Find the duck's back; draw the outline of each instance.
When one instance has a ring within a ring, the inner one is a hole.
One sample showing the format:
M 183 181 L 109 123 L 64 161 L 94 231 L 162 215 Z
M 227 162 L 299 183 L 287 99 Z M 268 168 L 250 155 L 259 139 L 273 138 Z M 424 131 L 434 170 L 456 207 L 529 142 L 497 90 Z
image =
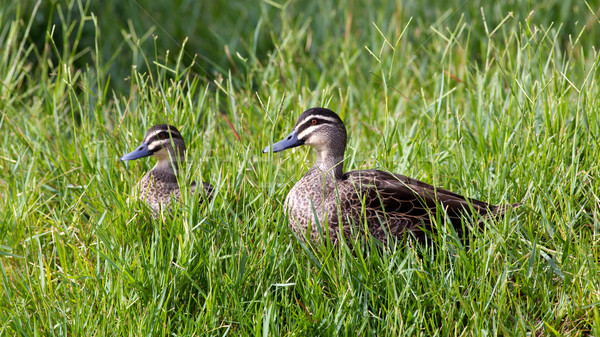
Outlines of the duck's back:
M 346 193 L 342 213 L 351 214 L 351 218 L 365 220 L 368 224 L 370 233 L 379 240 L 385 241 L 388 233 L 393 237 L 400 237 L 406 235 L 408 231 L 421 240 L 425 238 L 425 231 L 431 230 L 432 220 L 436 218 L 444 222 L 448 218 L 459 235 L 463 235 L 462 217 L 466 215 L 477 215 L 484 216 L 490 213 L 496 213 L 499 207 L 474 199 L 466 198 L 456 193 L 436 187 L 418 180 L 401 175 L 375 170 L 365 170 L 361 171 L 353 171 L 345 173 L 341 185 Z M 349 216 L 342 220 L 349 223 Z M 360 210 L 360 216 L 356 215 Z
M 286 199 L 286 205 L 292 229 L 301 237 L 306 233 L 308 226 L 312 226 L 310 234 L 312 242 L 324 234 L 317 231 L 318 227 L 329 229 L 329 237 L 332 242 L 337 242 L 340 224 L 346 239 L 365 234 L 365 223 L 371 235 L 386 243 L 388 236 L 401 238 L 410 232 L 418 239 L 423 240 L 431 227 L 432 219 L 439 218 L 443 223 L 448 217 L 458 233 L 462 236 L 464 227 L 461 220 L 464 215 L 473 214 L 485 215 L 498 212 L 498 207 L 478 200 L 466 198 L 460 195 L 402 175 L 375 170 L 363 170 L 346 172 L 341 179 L 332 184 L 319 178 L 319 175 L 309 171 L 293 188 Z M 319 227 L 315 222 L 315 213 L 319 222 Z

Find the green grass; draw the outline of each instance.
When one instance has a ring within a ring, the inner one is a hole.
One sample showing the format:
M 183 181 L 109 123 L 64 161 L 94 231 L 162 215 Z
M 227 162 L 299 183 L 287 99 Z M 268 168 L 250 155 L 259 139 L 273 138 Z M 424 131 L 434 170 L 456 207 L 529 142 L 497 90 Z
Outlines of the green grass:
M 152 2 L 101 5 L 77 2 L 2 3 L 0 20 L 0 335 L 383 335 L 580 336 L 600 334 L 599 170 L 600 88 L 598 82 L 600 25 L 597 10 L 581 1 L 546 1 L 537 5 L 507 0 L 477 4 L 459 0 L 421 3 L 357 2 L 350 5 L 261 2 L 253 5 L 237 2 L 198 9 L 184 1 L 169 8 Z M 524 205 L 498 222 L 487 222 L 466 247 L 451 233 L 442 230 L 428 247 L 410 243 L 382 249 L 368 243 L 360 250 L 302 245 L 288 228 L 282 204 L 288 191 L 310 166 L 313 155 L 306 147 L 266 156 L 259 150 L 286 135 L 303 109 L 324 105 L 339 113 L 347 125 L 349 140 L 345 170 L 376 168 L 401 173 L 472 197 L 500 204 L 520 202 Z M 183 178 L 209 181 L 217 188 L 214 201 L 198 209 L 196 200 L 185 198 L 173 218 L 153 219 L 146 206 L 126 201 L 137 179 L 154 164 L 152 159 L 123 164 L 117 158 L 138 145 L 148 127 L 159 122 L 177 125 L 188 144 L 188 168 Z

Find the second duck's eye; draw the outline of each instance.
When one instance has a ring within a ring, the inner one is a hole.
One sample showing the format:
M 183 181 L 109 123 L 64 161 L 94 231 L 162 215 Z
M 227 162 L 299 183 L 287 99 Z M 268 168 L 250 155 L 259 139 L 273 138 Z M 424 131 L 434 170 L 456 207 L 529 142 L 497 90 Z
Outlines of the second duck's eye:
M 312 125 L 317 125 L 318 123 L 319 122 L 315 119 L 311 120 L 311 122 Z

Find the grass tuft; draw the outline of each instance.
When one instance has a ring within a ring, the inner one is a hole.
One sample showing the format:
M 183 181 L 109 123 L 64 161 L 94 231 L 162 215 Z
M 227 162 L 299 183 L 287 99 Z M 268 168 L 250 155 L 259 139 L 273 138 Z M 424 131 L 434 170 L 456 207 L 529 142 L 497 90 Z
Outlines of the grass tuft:
M 565 0 L 536 3 L 503 1 L 475 4 L 466 1 L 314 3 L 292 1 L 163 4 L 151 1 L 97 3 L 74 0 L 59 2 L 11 2 L 0 10 L 0 200 L 0 334 L 13 335 L 450 335 L 598 335 L 600 196 L 598 146 L 600 137 L 598 68 L 599 16 L 591 4 Z M 315 160 L 303 147 L 272 156 L 259 151 L 288 132 L 303 109 L 323 105 L 341 114 L 349 133 L 345 170 L 374 168 L 401 173 L 493 204 L 523 203 L 500 220 L 490 221 L 464 245 L 451 231 L 442 230 L 425 246 L 410 241 L 384 248 L 373 242 L 350 242 L 338 248 L 301 243 L 288 228 L 283 204 L 286 194 Z M 209 181 L 216 187 L 215 199 L 199 208 L 197 198 L 186 194 L 172 216 L 155 219 L 145 205 L 127 200 L 136 182 L 153 164 L 152 158 L 124 164 L 117 158 L 138 145 L 147 129 L 157 123 L 173 123 L 182 133 L 189 148 L 183 181 Z

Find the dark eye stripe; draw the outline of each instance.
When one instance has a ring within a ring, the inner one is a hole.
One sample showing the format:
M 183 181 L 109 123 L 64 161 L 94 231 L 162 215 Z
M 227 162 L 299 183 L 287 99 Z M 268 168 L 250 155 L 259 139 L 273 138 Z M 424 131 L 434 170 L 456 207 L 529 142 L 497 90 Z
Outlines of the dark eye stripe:
M 165 132 L 164 135 L 165 133 L 166 138 L 161 138 L 162 134 L 162 133 L 157 134 L 156 136 L 151 139 L 150 140 L 148 146 L 150 150 L 154 152 L 157 151 L 163 147 L 168 145 L 170 146 L 173 142 L 176 144 L 181 143 L 176 140 L 183 139 L 178 134 L 172 133 L 170 134 Z
M 156 138 L 161 140 L 173 138 L 174 139 L 179 139 L 183 138 L 176 132 L 173 132 L 163 131 L 156 135 Z
M 322 124 L 312 125 L 305 127 L 298 131 L 298 139 L 302 140 L 306 140 L 312 134 L 321 132 L 321 128 L 322 129 L 327 127 L 325 123 Z M 330 124 L 332 123 L 328 123 L 326 124 Z
M 148 145 L 148 149 L 153 152 L 155 152 L 162 148 L 162 141 L 158 139 L 154 139 L 156 140 L 152 140 Z
M 305 120 L 299 125 L 297 129 L 298 133 L 300 133 L 310 127 L 317 126 L 325 124 L 334 124 L 333 122 L 327 119 L 321 118 L 318 116 L 312 116 L 312 117 Z M 316 120 L 317 122 L 316 124 L 312 124 L 313 120 Z
M 163 131 L 157 132 L 152 135 L 147 135 L 147 136 L 144 141 L 150 144 L 156 143 L 156 147 L 157 146 L 162 142 L 166 140 L 170 141 L 171 139 L 176 140 L 178 139 L 183 140 L 183 139 L 179 133 L 175 131 L 171 130 L 171 132 L 167 131 Z

